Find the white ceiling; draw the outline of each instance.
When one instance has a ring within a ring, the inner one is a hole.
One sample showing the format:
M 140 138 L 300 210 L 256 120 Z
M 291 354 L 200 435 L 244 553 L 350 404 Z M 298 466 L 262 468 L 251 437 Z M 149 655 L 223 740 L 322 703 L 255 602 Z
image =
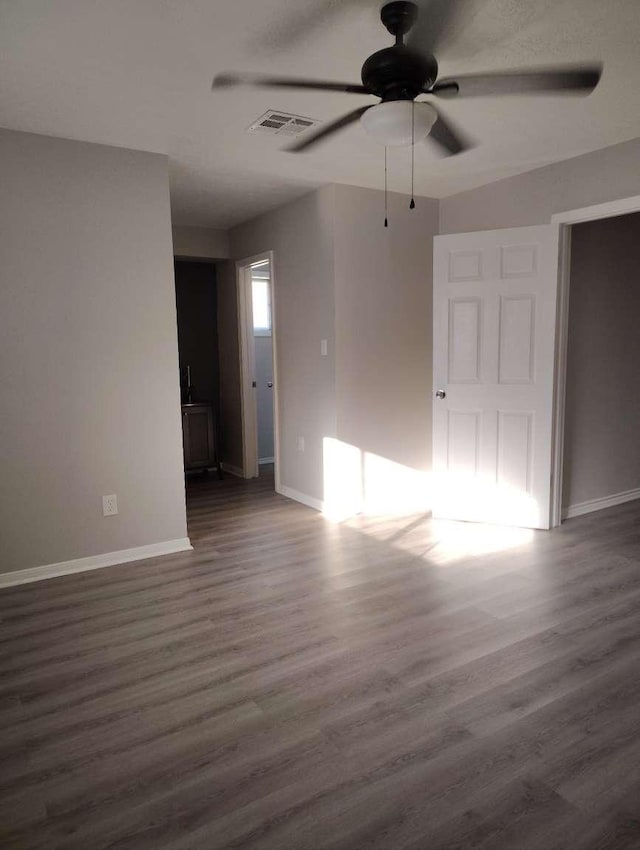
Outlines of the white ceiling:
M 325 183 L 338 182 L 381 188 L 383 149 L 367 138 L 357 124 L 313 152 L 295 155 L 280 150 L 286 139 L 248 134 L 243 131 L 269 107 L 326 121 L 369 101 L 367 96 L 243 88 L 211 92 L 211 77 L 223 70 L 273 72 L 358 82 L 361 64 L 368 55 L 392 42 L 378 20 L 380 0 L 83 0 L 0 0 L 0 127 L 166 153 L 170 158 L 174 223 L 226 228 Z M 476 99 L 444 103 L 448 115 L 474 138 L 478 146 L 461 156 L 443 160 L 427 142 L 416 152 L 416 193 L 438 198 L 542 165 L 640 136 L 640 0 L 466 0 L 468 12 L 438 55 L 441 75 L 574 61 L 603 60 L 606 69 L 598 89 L 588 98 L 548 97 Z M 409 184 L 409 149 L 394 149 L 389 158 L 389 188 L 405 192 Z M 295 39 L 298 22 L 308 17 L 306 36 Z

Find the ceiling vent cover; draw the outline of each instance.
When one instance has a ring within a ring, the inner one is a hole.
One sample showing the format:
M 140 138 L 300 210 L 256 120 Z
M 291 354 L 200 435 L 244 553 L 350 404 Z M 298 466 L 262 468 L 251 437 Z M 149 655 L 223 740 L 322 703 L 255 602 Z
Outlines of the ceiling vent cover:
M 273 110 L 268 110 L 247 129 L 247 132 L 256 133 L 265 133 L 289 136 L 296 136 L 310 128 L 320 123 L 319 121 L 304 117 Z

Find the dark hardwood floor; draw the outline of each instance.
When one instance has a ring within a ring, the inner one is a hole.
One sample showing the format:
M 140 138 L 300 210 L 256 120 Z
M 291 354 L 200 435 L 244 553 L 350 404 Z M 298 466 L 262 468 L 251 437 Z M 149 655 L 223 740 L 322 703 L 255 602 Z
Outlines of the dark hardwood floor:
M 570 521 L 557 531 L 539 533 L 436 522 L 421 516 L 332 523 L 311 510 L 274 494 L 269 476 L 256 482 L 197 480 L 188 485 L 189 525 L 195 551 L 2 590 L 0 594 L 0 716 L 2 720 L 0 839 L 1 848 L 180 850 L 231 848 L 283 850 L 478 850 L 627 850 L 640 847 L 640 501 Z

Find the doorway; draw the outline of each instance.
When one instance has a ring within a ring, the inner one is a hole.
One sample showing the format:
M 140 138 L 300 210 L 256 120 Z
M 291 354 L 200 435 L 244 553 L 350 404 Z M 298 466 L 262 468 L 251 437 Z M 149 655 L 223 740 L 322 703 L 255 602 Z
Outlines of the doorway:
M 640 212 L 571 224 L 571 246 L 569 267 L 565 404 L 563 451 L 561 519 L 568 519 L 640 498 L 640 445 L 637 436 L 640 426 L 640 384 L 637 367 L 640 357 L 640 338 L 637 329 L 640 318 L 640 288 L 637 284 L 637 269 L 640 264 Z
M 276 366 L 276 320 L 275 276 L 273 252 L 269 251 L 240 261 L 236 264 L 238 295 L 238 307 L 243 448 L 243 478 L 274 475 L 275 489 L 278 490 L 278 412 Z
M 558 307 L 558 319 L 556 337 L 556 363 L 554 413 L 554 447 L 552 469 L 553 490 L 552 509 L 552 526 L 559 526 L 564 518 L 569 518 L 568 512 L 563 504 L 565 491 L 564 473 L 567 403 L 569 322 L 572 243 L 572 231 L 574 226 L 581 223 L 615 218 L 640 212 L 640 195 L 614 201 L 554 214 L 551 221 L 560 226 L 559 239 L 560 246 L 559 259 Z M 629 499 L 622 499 L 618 501 L 605 503 L 590 508 L 594 511 Z M 631 498 L 636 498 L 635 494 L 626 494 Z M 584 509 L 581 513 L 589 512 Z
M 175 257 L 174 264 L 182 426 L 184 470 L 186 475 L 197 473 L 201 475 L 215 469 L 220 477 L 219 426 L 219 349 L 217 311 L 217 275 L 215 263 L 208 261 L 183 260 Z

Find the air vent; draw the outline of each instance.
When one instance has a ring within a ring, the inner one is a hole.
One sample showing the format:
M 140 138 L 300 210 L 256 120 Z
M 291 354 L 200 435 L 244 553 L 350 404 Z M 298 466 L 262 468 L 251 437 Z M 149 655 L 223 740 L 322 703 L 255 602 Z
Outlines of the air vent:
M 269 110 L 250 126 L 246 131 L 253 133 L 266 133 L 290 136 L 296 136 L 308 129 L 316 125 L 321 122 L 316 120 L 299 116 Z

